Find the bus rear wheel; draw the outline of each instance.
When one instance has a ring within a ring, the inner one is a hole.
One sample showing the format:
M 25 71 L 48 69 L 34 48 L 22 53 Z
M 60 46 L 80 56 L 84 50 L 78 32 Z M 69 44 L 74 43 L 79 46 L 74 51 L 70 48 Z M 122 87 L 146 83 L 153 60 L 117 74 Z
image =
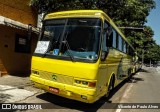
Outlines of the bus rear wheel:
M 128 71 L 128 74 L 127 81 L 131 81 L 132 76 L 132 72 L 130 68 Z

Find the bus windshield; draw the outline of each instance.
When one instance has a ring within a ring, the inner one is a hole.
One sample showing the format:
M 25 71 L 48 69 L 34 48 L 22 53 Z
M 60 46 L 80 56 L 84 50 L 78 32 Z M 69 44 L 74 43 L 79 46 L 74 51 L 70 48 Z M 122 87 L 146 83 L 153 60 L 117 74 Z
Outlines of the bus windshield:
M 69 58 L 73 60 L 96 60 L 98 59 L 99 49 L 100 36 L 101 28 L 101 20 L 96 18 L 97 19 L 93 18 L 67 18 L 65 19 L 58 19 L 48 20 L 44 21 L 43 30 L 40 41 L 38 42 L 37 47 L 35 51 L 35 53 L 41 54 L 44 56 L 54 58 L 65 59 Z

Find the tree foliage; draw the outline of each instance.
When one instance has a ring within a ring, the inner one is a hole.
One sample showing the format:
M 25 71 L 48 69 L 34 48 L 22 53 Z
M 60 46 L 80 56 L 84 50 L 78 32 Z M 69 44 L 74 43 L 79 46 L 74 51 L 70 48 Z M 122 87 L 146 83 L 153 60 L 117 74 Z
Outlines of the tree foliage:
M 153 0 L 31 0 L 30 3 L 31 6 L 37 9 L 38 12 L 41 13 L 43 12 L 48 13 L 58 11 L 70 10 L 87 9 L 98 9 L 102 10 L 108 14 L 118 26 L 129 27 L 144 27 L 144 30 L 130 30 L 126 29 L 122 30 L 126 36 L 128 40 L 132 43 L 136 50 L 139 54 L 142 54 L 144 50 L 145 59 L 149 58 L 153 60 L 160 60 L 155 56 L 160 56 L 160 46 L 158 46 L 152 38 L 154 34 L 153 30 L 149 27 L 144 25 L 147 21 L 147 17 L 152 9 L 155 8 L 155 1 Z M 155 55 L 148 55 L 153 52 L 155 53 L 153 54 Z M 157 52 L 154 51 L 159 51 Z

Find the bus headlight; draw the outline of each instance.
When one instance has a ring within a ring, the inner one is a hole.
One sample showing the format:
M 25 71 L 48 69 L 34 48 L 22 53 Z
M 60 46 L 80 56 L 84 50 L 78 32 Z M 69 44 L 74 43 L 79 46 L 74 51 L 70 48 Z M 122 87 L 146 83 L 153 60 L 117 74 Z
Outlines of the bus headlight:
M 79 80 L 75 80 L 75 83 L 80 84 L 81 84 L 81 81 Z
M 86 81 L 82 81 L 83 86 L 84 85 L 88 85 L 88 82 Z
M 96 82 L 95 81 L 91 82 L 92 81 L 87 81 L 76 79 L 74 83 L 79 86 L 85 87 L 89 87 L 93 88 L 96 87 Z
M 32 70 L 31 73 L 34 74 L 39 75 L 39 72 L 35 70 Z

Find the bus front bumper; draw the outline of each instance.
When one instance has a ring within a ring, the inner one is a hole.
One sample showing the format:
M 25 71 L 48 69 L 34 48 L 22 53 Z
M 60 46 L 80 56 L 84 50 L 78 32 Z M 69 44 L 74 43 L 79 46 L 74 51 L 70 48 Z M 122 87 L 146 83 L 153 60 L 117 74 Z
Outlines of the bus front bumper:
M 34 82 L 34 86 L 40 89 L 42 89 L 50 93 L 60 96 L 70 99 L 76 100 L 87 103 L 92 103 L 98 100 L 99 99 L 96 95 L 95 97 L 96 89 L 84 88 L 71 85 L 68 85 L 59 83 L 44 79 L 41 78 L 33 75 L 31 75 L 30 78 L 30 80 Z

